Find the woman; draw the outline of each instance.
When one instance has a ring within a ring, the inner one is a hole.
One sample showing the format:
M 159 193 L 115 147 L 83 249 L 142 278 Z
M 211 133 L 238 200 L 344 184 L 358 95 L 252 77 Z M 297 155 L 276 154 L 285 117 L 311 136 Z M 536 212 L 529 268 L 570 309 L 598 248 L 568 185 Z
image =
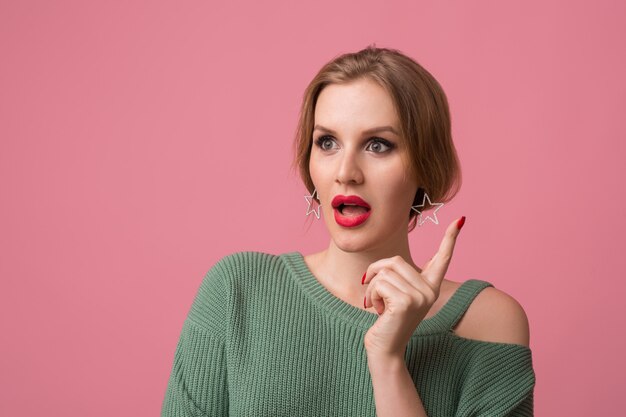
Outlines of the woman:
M 327 250 L 306 256 L 296 252 L 275 255 L 258 252 L 238 252 L 220 259 L 207 273 L 184 324 L 162 410 L 162 416 L 220 415 L 255 416 L 532 416 L 534 377 L 527 319 L 523 309 L 512 297 L 481 280 L 453 281 L 444 278 L 465 216 L 447 226 L 437 253 L 421 269 L 413 262 L 407 233 L 428 220 L 436 226 L 438 210 L 457 193 L 460 180 L 459 166 L 452 140 L 447 99 L 439 84 L 423 67 L 396 50 L 369 47 L 359 52 L 340 56 L 324 66 L 305 91 L 295 146 L 295 162 L 309 191 L 307 214 L 323 217 L 331 237 Z

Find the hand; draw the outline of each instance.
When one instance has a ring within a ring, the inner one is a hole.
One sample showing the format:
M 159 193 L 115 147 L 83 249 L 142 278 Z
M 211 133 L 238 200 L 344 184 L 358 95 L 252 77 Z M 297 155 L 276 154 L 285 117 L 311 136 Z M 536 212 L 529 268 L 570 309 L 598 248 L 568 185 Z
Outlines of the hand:
M 435 256 L 419 272 L 399 256 L 379 260 L 369 265 L 363 284 L 369 284 L 365 294 L 366 307 L 374 306 L 380 317 L 365 335 L 364 342 L 368 355 L 379 355 L 391 357 L 403 357 L 409 340 L 414 331 L 438 298 L 441 284 L 450 263 L 457 237 L 460 231 L 457 225 L 458 221 L 454 221 L 446 230 L 445 235 Z

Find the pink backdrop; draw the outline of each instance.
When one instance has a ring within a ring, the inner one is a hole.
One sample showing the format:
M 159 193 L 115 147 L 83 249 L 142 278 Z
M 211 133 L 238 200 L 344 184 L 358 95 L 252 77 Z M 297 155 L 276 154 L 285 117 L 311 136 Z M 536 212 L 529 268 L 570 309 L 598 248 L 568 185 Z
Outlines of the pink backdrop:
M 149 416 L 158 415 L 182 324 L 205 272 L 220 257 L 239 250 L 312 253 L 328 244 L 323 222 L 305 222 L 304 186 L 289 169 L 293 134 L 303 89 L 323 63 L 341 53 L 360 49 L 371 43 L 399 49 L 418 60 L 440 81 L 449 96 L 455 141 L 462 163 L 464 182 L 460 195 L 437 213 L 444 225 L 461 215 L 468 217 L 448 275 L 452 280 L 485 279 L 517 298 L 529 314 L 536 375 L 536 414 L 542 416 L 616 415 L 625 383 L 624 256 L 621 252 L 625 230 L 624 159 L 626 143 L 621 122 L 626 112 L 625 3 L 620 1 L 539 1 L 535 2 L 457 1 L 356 2 L 314 1 L 294 7 L 292 2 L 165 2 L 5 1 L 0 2 L 0 335 L 0 414 L 4 416 Z M 444 227 L 429 223 L 410 234 L 415 260 L 427 261 L 439 244 Z

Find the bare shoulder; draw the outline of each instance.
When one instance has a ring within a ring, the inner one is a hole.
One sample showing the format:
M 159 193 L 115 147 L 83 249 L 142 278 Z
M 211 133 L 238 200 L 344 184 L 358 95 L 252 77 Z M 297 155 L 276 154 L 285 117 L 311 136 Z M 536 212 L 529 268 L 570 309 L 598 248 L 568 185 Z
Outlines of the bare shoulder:
M 529 346 L 529 325 L 527 316 L 523 308 L 516 299 L 504 292 L 493 287 L 487 287 L 480 292 L 473 301 L 466 312 L 458 323 L 454 330 L 456 334 L 462 337 L 492 342 L 511 343 Z

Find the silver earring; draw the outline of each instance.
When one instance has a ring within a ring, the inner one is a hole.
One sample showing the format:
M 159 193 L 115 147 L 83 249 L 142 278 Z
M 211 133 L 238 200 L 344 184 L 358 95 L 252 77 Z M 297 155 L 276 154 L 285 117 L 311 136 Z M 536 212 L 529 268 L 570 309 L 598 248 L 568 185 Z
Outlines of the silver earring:
M 433 223 L 439 225 L 438 220 L 436 216 L 436 212 L 445 204 L 443 203 L 431 203 L 430 199 L 425 192 L 424 197 L 422 204 L 420 205 L 411 206 L 411 209 L 419 214 L 419 220 L 418 225 L 421 226 L 426 220 L 430 219 Z M 436 206 L 438 207 L 432 212 L 434 219 L 428 215 L 423 219 L 423 214 L 421 210 L 417 209 L 425 206 L 426 200 L 428 200 L 429 205 Z
M 314 214 L 318 220 L 320 218 L 321 202 L 320 200 L 320 204 L 317 208 L 317 212 L 315 209 L 311 209 L 311 205 L 313 204 L 314 197 L 316 193 L 316 189 L 314 189 L 314 192 L 310 195 L 305 195 L 305 197 L 304 197 L 308 204 L 306 215 L 308 216 L 310 213 L 314 213 Z

